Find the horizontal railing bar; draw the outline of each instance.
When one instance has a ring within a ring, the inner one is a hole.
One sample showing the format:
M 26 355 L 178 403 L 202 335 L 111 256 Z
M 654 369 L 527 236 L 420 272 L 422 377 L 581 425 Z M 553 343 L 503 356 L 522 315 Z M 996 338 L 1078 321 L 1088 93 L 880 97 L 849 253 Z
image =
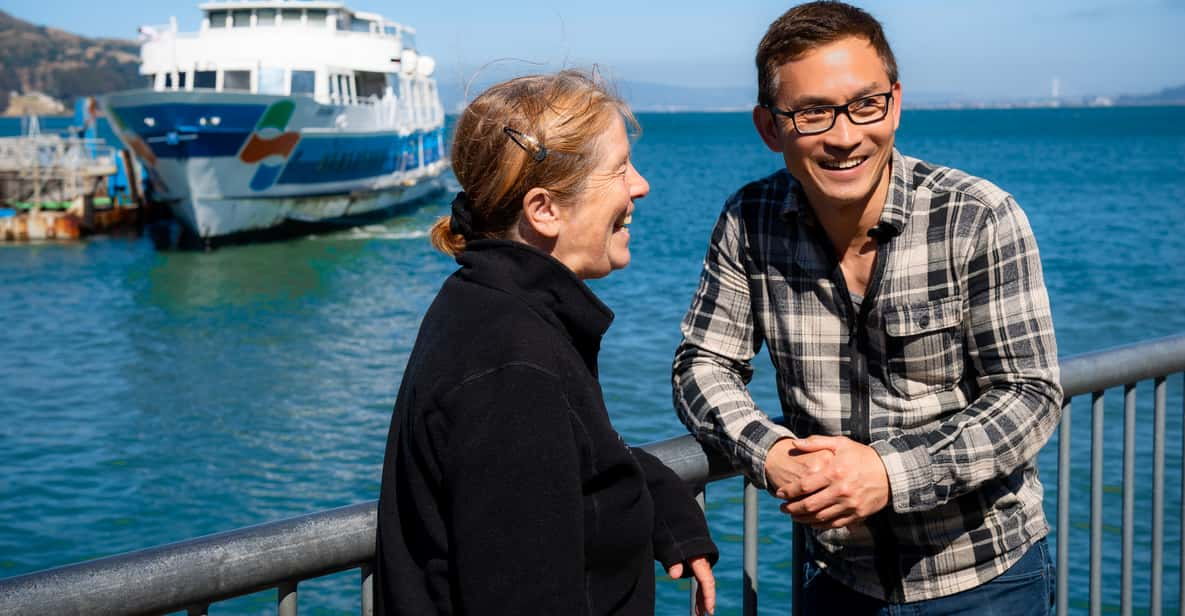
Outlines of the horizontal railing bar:
M 1102 350 L 1079 354 L 1060 361 L 1061 375 L 1060 381 L 1066 398 L 1095 391 L 1134 383 L 1179 372 L 1185 371 L 1185 335 L 1178 335 Z
M 373 557 L 376 519 L 376 501 L 364 503 L 240 529 L 6 579 L 0 581 L 0 613 L 71 615 L 157 614 L 177 611 L 276 587 L 284 581 L 313 578 L 356 567 Z
M 372 501 L 330 510 L 0 580 L 0 613 L 107 614 L 149 614 L 177 611 L 275 587 L 286 581 L 308 579 L 359 567 L 373 558 L 377 503 Z M 1185 371 L 1185 334 L 1071 357 L 1061 362 L 1061 381 L 1067 397 Z M 740 474 L 721 456 L 707 450 L 690 435 L 643 445 L 689 483 L 698 486 Z M 1065 608 L 1059 596 L 1059 612 Z

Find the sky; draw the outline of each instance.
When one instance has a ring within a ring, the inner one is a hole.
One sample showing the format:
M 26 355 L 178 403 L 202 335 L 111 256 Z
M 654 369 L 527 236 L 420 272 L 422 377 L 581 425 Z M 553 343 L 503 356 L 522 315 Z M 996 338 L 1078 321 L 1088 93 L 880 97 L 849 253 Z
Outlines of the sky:
M 854 2 L 881 20 L 898 60 L 905 95 L 1001 100 L 1049 96 L 1055 78 L 1063 96 L 1139 94 L 1185 84 L 1185 0 L 872 0 Z M 793 3 L 762 0 L 682 0 L 508 0 L 429 0 L 414 2 L 359 0 L 346 3 L 351 9 L 375 12 L 416 29 L 419 52 L 436 57 L 438 79 L 459 83 L 478 77 L 595 65 L 614 79 L 695 87 L 749 87 L 755 80 L 752 55 L 766 27 Z M 138 25 L 166 23 L 176 15 L 181 31 L 196 31 L 201 17 L 194 0 L 0 0 L 0 9 L 19 18 L 86 36 L 134 38 Z

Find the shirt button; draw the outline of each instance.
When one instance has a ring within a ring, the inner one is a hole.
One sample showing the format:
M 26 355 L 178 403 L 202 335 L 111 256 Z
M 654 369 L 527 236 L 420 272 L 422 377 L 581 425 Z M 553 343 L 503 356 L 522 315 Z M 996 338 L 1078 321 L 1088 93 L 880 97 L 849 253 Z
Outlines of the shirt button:
M 918 318 L 917 322 L 918 326 L 922 328 L 926 328 L 930 323 L 930 319 L 928 315 L 923 315 Z

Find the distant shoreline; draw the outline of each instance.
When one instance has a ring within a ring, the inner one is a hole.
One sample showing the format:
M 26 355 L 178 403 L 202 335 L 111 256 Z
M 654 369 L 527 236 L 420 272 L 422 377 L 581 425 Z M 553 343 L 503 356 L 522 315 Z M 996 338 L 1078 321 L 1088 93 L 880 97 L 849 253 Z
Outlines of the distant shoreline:
M 1185 107 L 1185 101 L 1180 102 L 1131 104 L 1094 105 L 1081 104 L 1049 105 L 1007 104 L 991 105 L 905 105 L 903 111 L 994 111 L 1041 110 L 1122 109 L 1147 108 Z M 662 107 L 648 106 L 631 106 L 631 110 L 637 113 L 746 113 L 752 112 L 752 106 L 745 106 L 709 108 Z
M 1020 110 L 1043 111 L 1059 110 L 1160 108 L 1185 107 L 1185 101 L 1179 102 L 1132 104 L 1090 105 L 1069 104 L 1056 106 L 1052 105 L 1003 104 L 997 105 L 908 105 L 903 108 L 904 111 L 1016 111 Z M 643 106 L 630 106 L 635 113 L 659 114 L 683 114 L 751 113 L 752 106 L 735 106 L 711 108 L 690 108 L 673 106 L 667 107 Z M 38 119 L 61 120 L 73 120 L 73 114 L 56 114 L 52 115 L 37 115 Z M 0 119 L 19 120 L 28 116 L 0 114 Z M 456 117 L 459 113 L 454 112 L 446 114 L 451 117 Z

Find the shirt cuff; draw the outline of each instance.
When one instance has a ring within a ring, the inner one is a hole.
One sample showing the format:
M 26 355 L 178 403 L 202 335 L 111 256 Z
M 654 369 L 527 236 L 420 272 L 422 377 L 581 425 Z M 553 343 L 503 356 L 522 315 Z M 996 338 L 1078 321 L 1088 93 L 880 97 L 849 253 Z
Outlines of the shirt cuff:
M 931 510 L 937 505 L 937 496 L 935 492 L 931 464 L 931 458 L 924 438 L 901 434 L 887 440 L 872 442 L 871 446 L 880 456 L 885 467 L 890 486 L 890 496 L 893 510 L 898 513 Z
M 742 434 L 761 434 L 752 441 L 749 480 L 760 489 L 768 491 L 765 469 L 767 456 L 770 449 L 777 441 L 783 438 L 797 438 L 794 434 L 787 428 L 768 419 L 756 419 L 746 427 Z

